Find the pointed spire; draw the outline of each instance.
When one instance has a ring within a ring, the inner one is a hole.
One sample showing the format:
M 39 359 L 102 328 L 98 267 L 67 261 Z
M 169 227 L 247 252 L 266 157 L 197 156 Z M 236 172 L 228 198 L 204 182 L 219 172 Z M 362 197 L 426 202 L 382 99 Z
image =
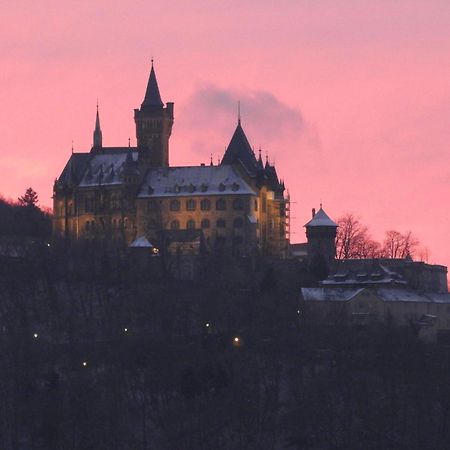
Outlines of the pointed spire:
M 145 97 L 143 102 L 140 108 L 149 107 L 163 107 L 164 105 L 161 99 L 157 81 L 153 64 L 153 58 L 151 61 L 152 65 L 151 66 L 151 70 L 147 86 Z
M 238 125 L 242 124 L 241 123 L 241 116 L 240 105 L 240 101 L 238 101 Z
M 95 128 L 93 134 L 93 147 L 100 148 L 102 147 L 102 133 L 100 125 L 99 113 L 99 109 L 98 100 L 97 99 L 96 114 Z
M 211 152 L 210 157 L 210 166 L 213 166 L 213 156 Z
M 263 169 L 264 167 L 261 154 L 262 152 L 261 147 L 259 147 L 259 152 L 258 163 L 258 167 L 259 169 Z

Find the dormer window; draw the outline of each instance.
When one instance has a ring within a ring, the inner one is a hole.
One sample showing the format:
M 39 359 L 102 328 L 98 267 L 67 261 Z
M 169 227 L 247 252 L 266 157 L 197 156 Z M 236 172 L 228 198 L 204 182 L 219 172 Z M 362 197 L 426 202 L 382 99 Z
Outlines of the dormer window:
M 152 187 L 152 186 L 149 185 L 147 191 L 148 189 L 148 193 L 149 195 L 153 194 L 154 190 Z
M 191 183 L 188 188 L 188 191 L 191 193 L 195 191 L 196 190 L 195 186 Z
M 206 192 L 208 188 L 208 186 L 204 183 L 202 183 L 201 188 L 200 186 L 201 192 Z
M 223 192 L 225 189 L 225 184 L 221 183 L 219 185 L 219 191 Z
M 232 185 L 232 190 L 234 191 L 238 191 L 240 186 L 239 185 L 238 183 L 234 182 Z
M 174 192 L 177 193 L 179 193 L 181 190 L 181 188 L 177 183 L 174 188 Z

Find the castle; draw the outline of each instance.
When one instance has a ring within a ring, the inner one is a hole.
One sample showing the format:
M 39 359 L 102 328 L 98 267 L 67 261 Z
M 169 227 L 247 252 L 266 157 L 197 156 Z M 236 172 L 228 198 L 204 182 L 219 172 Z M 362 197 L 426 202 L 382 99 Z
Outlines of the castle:
M 147 244 L 170 252 L 191 253 L 218 251 L 241 256 L 256 254 L 284 257 L 288 254 L 289 238 L 289 197 L 285 193 L 284 183 L 279 180 L 275 166 L 256 157 L 243 130 L 239 116 L 237 126 L 220 164 L 183 167 L 171 167 L 169 163 L 169 141 L 174 121 L 174 103 L 162 101 L 152 61 L 147 88 L 140 108 L 134 110 L 137 147 L 103 147 L 98 106 L 92 147 L 88 153 L 72 153 L 61 175 L 54 182 L 54 233 L 68 239 L 96 239 L 120 240 L 129 245 Z

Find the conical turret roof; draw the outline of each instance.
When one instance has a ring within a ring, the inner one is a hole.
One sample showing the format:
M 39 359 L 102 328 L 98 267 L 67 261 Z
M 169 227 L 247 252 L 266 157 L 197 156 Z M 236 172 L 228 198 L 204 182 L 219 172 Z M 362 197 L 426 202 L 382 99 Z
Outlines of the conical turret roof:
M 337 228 L 338 226 L 339 225 L 332 220 L 330 218 L 321 207 L 320 208 L 314 216 L 309 222 L 304 225 L 306 227 L 333 227 Z
M 238 124 L 229 144 L 222 159 L 221 164 L 234 164 L 239 161 L 250 174 L 254 174 L 257 168 L 258 163 L 251 147 L 239 120 Z
M 141 107 L 161 107 L 164 105 L 162 101 L 155 73 L 154 67 L 152 62 L 151 70 L 143 103 L 142 103 Z

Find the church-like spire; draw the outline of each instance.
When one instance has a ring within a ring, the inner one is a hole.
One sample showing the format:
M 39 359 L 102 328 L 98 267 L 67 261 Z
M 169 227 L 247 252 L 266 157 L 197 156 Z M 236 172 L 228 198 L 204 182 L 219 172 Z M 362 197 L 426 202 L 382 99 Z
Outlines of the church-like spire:
M 96 120 L 95 124 L 95 128 L 93 134 L 93 147 L 100 148 L 102 147 L 102 133 L 100 125 L 99 113 L 98 102 L 97 103 Z
M 162 102 L 159 90 L 152 59 L 152 63 L 151 70 L 147 86 L 145 97 L 141 106 L 141 108 L 150 107 L 163 107 L 163 102 Z

